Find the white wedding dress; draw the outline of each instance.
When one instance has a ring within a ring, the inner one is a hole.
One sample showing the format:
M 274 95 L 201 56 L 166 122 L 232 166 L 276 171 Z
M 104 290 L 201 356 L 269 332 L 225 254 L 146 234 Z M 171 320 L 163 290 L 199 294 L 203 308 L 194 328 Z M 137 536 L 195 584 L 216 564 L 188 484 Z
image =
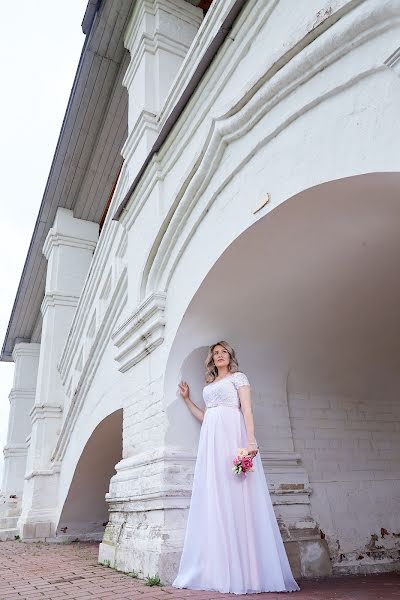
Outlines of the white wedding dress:
M 207 408 L 201 430 L 185 539 L 178 575 L 173 583 L 174 587 L 239 594 L 299 590 L 297 583 L 293 578 L 273 508 L 259 454 L 255 457 L 254 464 L 255 470 L 244 477 L 235 475 L 232 471 L 232 461 L 239 449 L 247 446 L 246 430 L 237 390 L 241 386 L 250 384 L 244 373 L 236 372 L 205 386 L 203 395 Z

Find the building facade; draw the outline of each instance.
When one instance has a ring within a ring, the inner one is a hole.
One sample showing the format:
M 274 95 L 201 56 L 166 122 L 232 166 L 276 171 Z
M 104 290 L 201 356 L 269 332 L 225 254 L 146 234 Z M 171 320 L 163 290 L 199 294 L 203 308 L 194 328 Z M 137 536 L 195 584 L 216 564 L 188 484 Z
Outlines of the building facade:
M 399 564 L 400 420 L 398 251 L 400 160 L 398 152 L 400 84 L 400 7 L 397 0 L 312 0 L 294 5 L 292 0 L 215 0 L 206 2 L 179 0 L 105 0 L 88 4 L 83 23 L 86 39 L 3 347 L 2 360 L 15 362 L 0 512 L 0 539 L 57 540 L 100 539 L 99 560 L 119 569 L 172 580 L 177 570 L 184 535 L 199 428 L 176 391 L 181 377 L 190 383 L 192 399 L 201 404 L 207 346 L 224 338 L 236 348 L 241 368 L 251 380 L 257 436 L 277 517 L 295 577 L 398 569 Z

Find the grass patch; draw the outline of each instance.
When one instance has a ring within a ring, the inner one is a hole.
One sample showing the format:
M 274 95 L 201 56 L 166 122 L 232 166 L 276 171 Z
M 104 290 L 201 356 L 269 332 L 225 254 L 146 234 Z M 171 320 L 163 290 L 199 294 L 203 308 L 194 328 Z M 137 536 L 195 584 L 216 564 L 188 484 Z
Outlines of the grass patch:
M 133 570 L 132 572 L 128 573 L 129 576 L 136 579 L 139 578 L 139 574 L 138 572 Z
M 106 567 L 111 568 L 111 564 L 110 560 L 105 560 L 101 562 L 102 565 Z
M 162 583 L 159 576 L 157 575 L 153 576 L 147 576 L 145 580 L 145 585 L 153 587 L 154 586 L 162 586 Z

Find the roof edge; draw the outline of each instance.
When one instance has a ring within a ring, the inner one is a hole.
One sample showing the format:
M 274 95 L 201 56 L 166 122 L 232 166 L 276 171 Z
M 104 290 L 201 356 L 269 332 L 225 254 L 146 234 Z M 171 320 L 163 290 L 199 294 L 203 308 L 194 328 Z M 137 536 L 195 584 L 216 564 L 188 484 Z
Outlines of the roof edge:
M 68 118 L 76 91 L 78 81 L 84 59 L 90 33 L 91 33 L 95 17 L 100 7 L 102 0 L 89 0 L 82 22 L 82 30 L 85 35 L 85 37 L 78 64 L 67 105 L 53 157 L 46 184 L 28 250 L 25 260 L 18 287 L 11 312 L 0 356 L 0 362 L 12 362 L 12 352 L 6 350 L 7 342 L 22 286 L 27 269 L 29 258 L 33 247 L 37 232 L 41 224 L 41 215 L 46 194 L 62 140 Z

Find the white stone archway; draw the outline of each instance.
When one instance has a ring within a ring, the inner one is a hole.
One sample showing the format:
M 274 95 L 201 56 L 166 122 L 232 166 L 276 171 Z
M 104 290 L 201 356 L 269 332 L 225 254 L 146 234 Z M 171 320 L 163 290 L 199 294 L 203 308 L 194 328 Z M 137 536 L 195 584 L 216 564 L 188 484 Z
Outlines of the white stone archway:
M 400 353 L 400 332 L 398 271 L 400 208 L 398 197 L 399 174 L 372 173 L 331 182 L 311 188 L 293 197 L 251 226 L 228 247 L 204 279 L 186 310 L 170 350 L 165 379 L 165 396 L 171 421 L 166 438 L 195 451 L 196 434 L 189 440 L 195 429 L 191 415 L 177 402 L 176 385 L 180 375 L 193 380 L 193 400 L 200 401 L 200 384 L 204 347 L 219 339 L 227 339 L 237 350 L 241 367 L 249 376 L 252 383 L 258 436 L 263 452 L 278 515 L 288 531 L 287 540 L 299 540 L 300 564 L 302 559 L 301 528 L 307 518 L 304 495 L 296 507 L 288 498 L 308 484 L 301 474 L 304 468 L 310 480 L 309 499 L 310 515 L 321 529 L 320 537 L 327 540 L 334 566 L 337 571 L 365 567 L 379 557 L 392 562 L 396 557 L 395 534 L 398 511 L 394 506 L 400 495 L 399 466 L 400 436 L 395 422 L 399 414 L 398 394 L 400 383 L 397 366 Z M 286 465 L 290 455 L 301 457 L 297 467 Z M 375 545 L 374 538 L 382 530 L 389 532 Z
M 63 539 L 94 539 L 101 540 L 108 521 L 108 509 L 105 498 L 111 478 L 115 473 L 115 466 L 122 458 L 122 409 L 119 409 L 102 420 L 93 431 L 85 446 L 77 464 L 59 520 L 56 535 Z

